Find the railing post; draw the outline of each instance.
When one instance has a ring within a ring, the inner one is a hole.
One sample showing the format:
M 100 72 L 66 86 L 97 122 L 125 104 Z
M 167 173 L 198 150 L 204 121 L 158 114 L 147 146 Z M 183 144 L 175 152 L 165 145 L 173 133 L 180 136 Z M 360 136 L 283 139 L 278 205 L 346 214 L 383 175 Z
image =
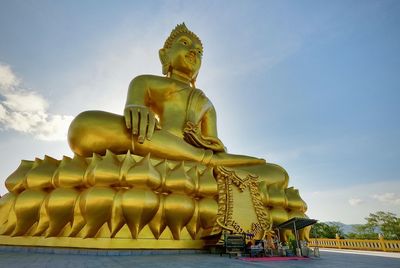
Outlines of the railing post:
M 341 243 L 339 234 L 336 233 L 335 237 L 336 239 L 337 246 L 340 250 L 341 248 Z
M 380 243 L 382 251 L 386 252 L 387 250 L 385 244 L 384 238 L 382 234 L 379 233 L 378 236 Z
M 319 247 L 317 238 L 315 238 L 314 241 L 315 245 L 314 243 L 314 257 L 320 257 Z

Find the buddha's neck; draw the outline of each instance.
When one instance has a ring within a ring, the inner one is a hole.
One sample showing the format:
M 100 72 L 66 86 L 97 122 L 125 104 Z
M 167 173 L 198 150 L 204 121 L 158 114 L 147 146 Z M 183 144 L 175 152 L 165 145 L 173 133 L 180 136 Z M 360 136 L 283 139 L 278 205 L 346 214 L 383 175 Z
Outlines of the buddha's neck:
M 191 81 L 192 80 L 190 76 L 184 73 L 177 70 L 172 70 L 171 76 L 170 76 L 171 78 L 182 82 L 190 85 Z

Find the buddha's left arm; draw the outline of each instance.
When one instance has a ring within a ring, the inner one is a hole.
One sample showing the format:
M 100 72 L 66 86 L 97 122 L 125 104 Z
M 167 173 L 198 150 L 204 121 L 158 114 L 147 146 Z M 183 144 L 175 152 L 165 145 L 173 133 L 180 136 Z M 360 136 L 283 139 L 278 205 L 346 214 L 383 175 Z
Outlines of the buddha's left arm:
M 184 129 L 184 139 L 190 144 L 196 147 L 205 149 L 209 149 L 215 152 L 225 152 L 226 150 L 222 142 L 218 137 L 217 131 L 216 112 L 213 106 L 200 90 L 199 92 L 202 93 L 197 95 L 198 98 L 190 105 L 192 109 L 194 109 L 196 113 L 196 116 L 189 116 L 188 120 Z M 196 120 L 197 116 L 200 116 L 200 118 Z
M 208 143 L 212 145 L 212 150 L 218 152 L 224 152 L 227 150 L 222 142 L 218 137 L 217 131 L 217 127 L 216 112 L 213 106 L 211 106 L 205 113 L 201 121 L 201 128 L 202 138 Z

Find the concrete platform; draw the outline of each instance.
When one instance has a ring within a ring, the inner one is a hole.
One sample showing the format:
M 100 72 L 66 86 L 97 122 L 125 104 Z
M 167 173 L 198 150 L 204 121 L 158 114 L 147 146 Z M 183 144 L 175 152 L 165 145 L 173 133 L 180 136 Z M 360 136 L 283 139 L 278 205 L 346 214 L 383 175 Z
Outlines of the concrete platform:
M 400 251 L 399 253 L 393 252 L 389 252 L 371 251 L 357 250 L 337 249 L 322 249 L 321 247 L 320 251 L 326 252 L 330 252 L 346 254 L 368 255 L 371 256 L 387 257 L 394 258 L 399 258 L 400 260 Z
M 62 253 L 61 251 L 46 252 L 42 249 L 34 251 L 26 249 L 25 250 L 13 248 L 14 249 L 0 247 L 0 267 L 5 267 L 9 268 L 18 267 L 28 267 L 33 268 L 52 267 L 61 268 L 68 267 L 72 268 L 89 267 L 99 268 L 106 267 L 159 267 L 163 268 L 188 267 L 202 267 L 206 268 L 229 267 L 235 268 L 244 267 L 295 267 L 299 268 L 304 267 L 310 267 L 312 268 L 323 267 L 329 268 L 338 267 L 366 268 L 371 267 L 400 268 L 400 259 L 396 257 L 366 255 L 327 251 L 321 251 L 321 258 L 311 258 L 304 260 L 294 260 L 274 262 L 247 262 L 237 259 L 224 256 L 209 254 L 204 254 L 204 252 L 152 251 L 140 252 L 140 254 L 122 255 L 127 251 L 99 251 L 85 252 L 75 251 L 76 255 L 71 251 Z

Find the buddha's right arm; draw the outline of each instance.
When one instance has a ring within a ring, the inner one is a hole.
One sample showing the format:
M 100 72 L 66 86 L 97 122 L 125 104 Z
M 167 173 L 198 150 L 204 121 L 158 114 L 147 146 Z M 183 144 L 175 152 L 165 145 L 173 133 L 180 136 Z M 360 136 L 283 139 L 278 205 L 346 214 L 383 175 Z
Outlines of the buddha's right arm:
M 131 82 L 129 86 L 126 103 L 125 107 L 131 105 L 146 106 L 146 101 L 147 103 L 149 95 L 148 92 L 149 89 L 148 84 L 148 80 L 147 76 L 143 75 L 142 76 L 138 76 L 134 78 Z
M 132 80 L 129 87 L 124 113 L 125 122 L 128 129 L 131 129 L 132 135 L 138 136 L 138 142 L 143 143 L 146 138 L 150 140 L 154 132 L 155 127 L 160 128 L 155 117 L 154 113 L 150 110 L 148 106 L 149 100 L 149 92 L 148 81 L 147 76 L 138 76 Z

